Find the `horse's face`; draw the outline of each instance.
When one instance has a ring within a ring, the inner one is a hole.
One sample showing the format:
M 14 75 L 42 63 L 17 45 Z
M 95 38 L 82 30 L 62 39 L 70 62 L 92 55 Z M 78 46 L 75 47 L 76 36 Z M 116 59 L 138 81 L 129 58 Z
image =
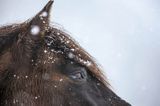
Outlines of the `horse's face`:
M 99 68 L 87 53 L 78 45 L 65 33 L 55 28 L 51 28 L 48 23 L 48 18 L 49 12 L 52 2 L 51 0 L 44 9 L 33 18 L 30 22 L 15 26 L 11 25 L 0 29 L 0 80 L 0 102 L 1 106 L 130 106 L 129 104 L 122 100 L 110 90 L 107 86 L 104 81 L 103 76 Z

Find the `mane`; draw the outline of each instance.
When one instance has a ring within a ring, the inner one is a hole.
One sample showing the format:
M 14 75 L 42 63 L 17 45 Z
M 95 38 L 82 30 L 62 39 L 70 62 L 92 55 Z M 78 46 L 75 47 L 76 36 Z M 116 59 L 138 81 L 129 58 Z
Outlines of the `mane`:
M 95 77 L 103 84 L 108 87 L 110 86 L 109 82 L 105 79 L 107 79 L 103 72 L 103 71 L 99 65 L 98 65 L 93 56 L 92 56 L 82 47 L 80 45 L 72 36 L 71 38 L 71 33 L 70 33 L 62 27 L 57 26 L 57 24 L 54 25 L 50 28 L 53 30 L 54 36 L 56 36 L 58 39 L 63 41 L 66 47 L 70 49 L 69 54 L 67 53 L 65 53 L 66 57 L 71 58 L 69 59 L 73 60 L 78 63 L 86 67 L 94 77 Z
M 102 70 L 98 64 L 97 64 L 95 60 L 88 52 L 83 49 L 77 41 L 73 38 L 72 38 L 70 33 L 62 27 L 58 27 L 60 26 L 54 23 L 51 27 L 50 25 L 50 29 L 54 35 L 56 39 L 57 40 L 61 41 L 61 46 L 63 42 L 63 46 L 64 45 L 70 50 L 69 53 L 68 55 L 68 53 L 64 53 L 65 56 L 78 63 L 86 67 L 94 77 L 95 77 L 106 86 L 110 85 L 107 81 L 105 76 L 102 71 Z M 17 31 L 20 33 L 20 31 L 21 31 L 27 28 L 29 24 L 28 25 L 28 21 L 24 22 L 26 23 L 20 24 L 14 24 L 0 27 L 0 36 L 4 34 L 4 35 L 9 33 L 13 33 Z M 63 48 L 60 49 L 63 51 L 65 50 L 62 50 Z

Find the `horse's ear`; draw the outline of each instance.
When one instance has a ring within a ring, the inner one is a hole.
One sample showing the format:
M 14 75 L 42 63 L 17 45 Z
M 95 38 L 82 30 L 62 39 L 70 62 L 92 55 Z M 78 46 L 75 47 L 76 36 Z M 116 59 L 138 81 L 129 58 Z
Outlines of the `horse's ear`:
M 13 44 L 13 42 L 15 42 L 17 40 L 19 32 L 18 29 L 13 28 L 13 25 L 9 26 L 1 27 L 0 30 L 0 56 L 1 56 L 3 52 L 9 49 Z
M 29 26 L 31 27 L 27 29 L 29 30 L 27 34 L 32 36 L 29 36 L 34 40 L 38 40 L 42 38 L 44 38 L 45 34 L 45 31 L 46 33 L 49 29 L 49 23 L 50 13 L 53 2 L 54 1 L 50 0 L 42 10 L 29 22 L 30 24 Z
M 0 27 L 0 57 L 3 53 L 3 52 L 11 47 L 12 47 L 13 43 L 17 41 L 20 38 L 18 37 L 23 37 L 22 35 L 30 36 L 34 40 L 38 40 L 39 38 L 43 38 L 45 36 L 45 32 L 48 31 L 49 25 L 49 18 L 50 12 L 53 2 L 53 0 L 50 0 L 44 8 L 29 22 L 28 23 L 24 23 L 17 25 L 13 25 L 2 27 Z M 38 30 L 40 31 L 37 31 L 37 26 L 39 28 Z

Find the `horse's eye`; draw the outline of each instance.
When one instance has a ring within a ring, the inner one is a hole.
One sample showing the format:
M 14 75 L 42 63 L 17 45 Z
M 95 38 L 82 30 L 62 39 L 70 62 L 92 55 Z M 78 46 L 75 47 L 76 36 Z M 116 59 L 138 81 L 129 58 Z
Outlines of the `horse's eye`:
M 87 77 L 87 73 L 85 69 L 79 69 L 81 70 L 76 70 L 69 75 L 70 78 L 74 80 L 81 81 L 86 81 Z

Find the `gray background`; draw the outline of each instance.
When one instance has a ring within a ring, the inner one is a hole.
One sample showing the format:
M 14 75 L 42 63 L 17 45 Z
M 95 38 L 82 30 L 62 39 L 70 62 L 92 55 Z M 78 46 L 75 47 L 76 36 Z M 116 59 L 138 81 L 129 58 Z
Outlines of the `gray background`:
M 54 8 L 52 8 L 52 14 L 51 21 L 59 23 L 61 25 L 70 32 L 71 32 L 73 37 L 93 56 L 94 56 L 99 63 L 103 68 L 115 92 L 120 96 L 131 103 L 134 106 L 160 106 L 160 97 L 159 93 L 160 85 L 159 81 L 160 73 L 159 71 L 160 67 L 160 26 L 160 0 L 55 0 Z M 35 15 L 47 2 L 47 0 L 0 0 L 0 25 L 4 25 L 18 22 L 22 22 Z

